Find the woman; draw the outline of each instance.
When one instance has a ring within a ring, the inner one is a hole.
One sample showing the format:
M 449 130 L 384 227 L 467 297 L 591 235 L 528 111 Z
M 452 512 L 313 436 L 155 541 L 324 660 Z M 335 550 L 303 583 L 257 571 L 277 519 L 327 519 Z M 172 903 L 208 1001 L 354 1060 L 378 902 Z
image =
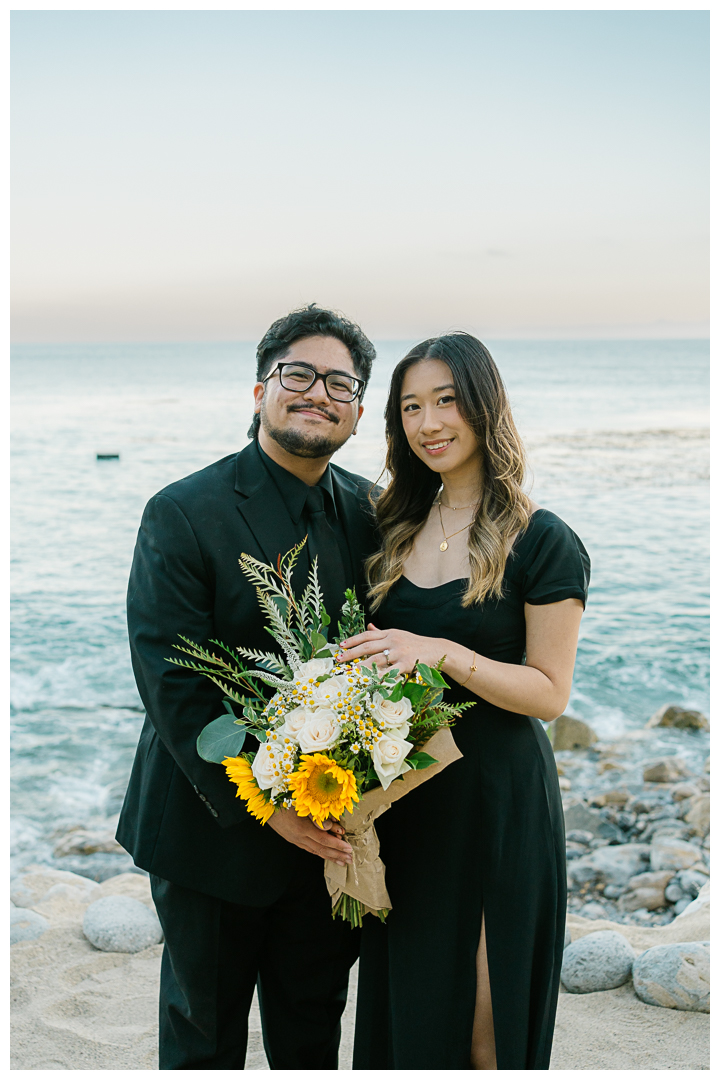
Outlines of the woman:
M 373 619 L 368 631 L 345 642 L 344 660 L 363 656 L 406 673 L 418 661 L 435 665 L 443 656 L 449 701 L 474 703 L 454 725 L 454 738 L 463 756 L 378 820 L 378 828 L 393 908 L 386 925 L 368 918 L 363 933 L 353 1069 L 548 1069 L 564 940 L 566 897 L 563 815 L 554 755 L 542 724 L 562 714 L 570 692 L 579 625 L 587 593 L 589 559 L 581 542 L 564 522 L 523 494 L 524 455 L 501 378 L 489 353 L 474 336 L 458 333 L 421 342 L 399 364 L 393 374 L 386 411 L 387 467 L 392 481 L 376 502 L 383 547 L 367 562 Z

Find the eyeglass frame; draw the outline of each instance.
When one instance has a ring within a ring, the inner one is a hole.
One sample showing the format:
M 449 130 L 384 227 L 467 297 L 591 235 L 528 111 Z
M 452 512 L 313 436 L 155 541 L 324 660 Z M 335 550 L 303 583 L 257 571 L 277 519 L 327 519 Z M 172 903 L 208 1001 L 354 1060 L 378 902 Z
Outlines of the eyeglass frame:
M 317 371 L 311 365 L 297 361 L 278 361 L 275 368 L 263 381 L 264 385 L 273 375 L 278 374 L 281 386 L 290 393 L 306 393 L 315 385 L 318 380 L 322 381 L 326 394 L 330 400 L 343 404 L 349 404 L 361 397 L 366 385 L 366 381 L 342 372 L 332 371 L 324 374 Z M 312 372 L 314 376 L 313 380 L 304 390 L 298 390 L 286 387 L 282 381 L 282 369 L 287 366 L 300 367 Z M 352 398 L 347 399 L 340 399 L 333 396 L 330 392 L 327 385 L 327 377 L 341 375 L 351 380 L 358 386 Z

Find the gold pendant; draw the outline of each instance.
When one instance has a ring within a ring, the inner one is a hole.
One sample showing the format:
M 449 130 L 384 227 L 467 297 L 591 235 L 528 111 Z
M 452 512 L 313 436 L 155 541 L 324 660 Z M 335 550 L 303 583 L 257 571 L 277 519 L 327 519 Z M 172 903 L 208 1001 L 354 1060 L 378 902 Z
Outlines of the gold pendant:
M 443 540 L 443 541 L 440 545 L 440 550 L 442 551 L 446 551 L 448 547 L 448 545 L 447 540 Z

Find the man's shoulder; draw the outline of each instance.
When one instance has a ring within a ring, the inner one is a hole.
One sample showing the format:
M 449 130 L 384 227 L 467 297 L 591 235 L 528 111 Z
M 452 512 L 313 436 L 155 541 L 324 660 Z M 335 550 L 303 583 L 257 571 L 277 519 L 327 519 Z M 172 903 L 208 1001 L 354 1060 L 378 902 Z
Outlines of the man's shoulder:
M 238 458 L 241 452 L 235 452 L 201 469 L 167 485 L 155 494 L 154 499 L 167 497 L 182 507 L 221 493 L 226 493 L 234 489 Z
M 362 501 L 366 501 L 369 495 L 376 496 L 380 494 L 382 490 L 376 483 L 359 474 L 353 473 L 333 463 L 331 466 L 333 478 L 333 482 L 337 484 L 342 488 L 355 493 Z

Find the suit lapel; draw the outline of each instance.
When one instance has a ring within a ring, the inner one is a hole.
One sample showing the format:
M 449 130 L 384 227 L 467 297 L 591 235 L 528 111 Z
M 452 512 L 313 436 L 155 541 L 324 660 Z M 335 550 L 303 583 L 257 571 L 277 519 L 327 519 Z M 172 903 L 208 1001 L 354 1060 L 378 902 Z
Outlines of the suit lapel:
M 298 542 L 297 529 L 273 480 L 263 465 L 254 441 L 240 453 L 237 458 L 235 490 L 241 495 L 237 508 L 254 537 L 264 556 L 266 562 L 273 566 L 277 565 L 278 556 L 283 555 Z

